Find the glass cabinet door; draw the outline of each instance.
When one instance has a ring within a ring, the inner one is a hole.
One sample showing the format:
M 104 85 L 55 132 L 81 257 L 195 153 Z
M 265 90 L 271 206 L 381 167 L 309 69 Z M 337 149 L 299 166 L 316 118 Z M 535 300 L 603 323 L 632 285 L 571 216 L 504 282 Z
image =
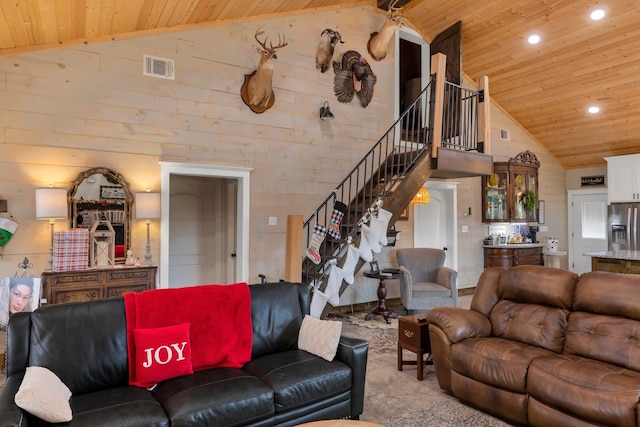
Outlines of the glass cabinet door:
M 537 186 L 537 174 L 530 173 L 527 177 L 528 186 L 528 190 L 533 192 L 536 196 L 536 202 L 535 206 L 532 210 L 527 212 L 528 217 L 529 221 L 537 221 L 537 193 L 538 195 Z
M 514 211 L 513 212 L 513 219 L 516 221 L 524 221 L 527 217 L 526 212 L 524 206 L 524 196 L 526 192 L 527 188 L 527 176 L 523 173 L 514 172 L 513 177 L 513 190 L 512 194 Z
M 507 206 L 508 202 L 508 174 L 506 170 L 502 171 L 496 169 L 495 173 L 489 176 L 483 178 L 484 185 L 483 210 L 483 222 L 489 222 L 509 221 L 509 215 Z

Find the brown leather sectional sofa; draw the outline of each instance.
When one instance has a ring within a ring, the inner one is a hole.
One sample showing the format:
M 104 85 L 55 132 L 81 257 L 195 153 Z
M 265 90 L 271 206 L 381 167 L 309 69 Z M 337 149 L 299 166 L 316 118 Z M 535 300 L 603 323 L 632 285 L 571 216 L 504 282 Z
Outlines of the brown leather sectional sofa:
M 440 387 L 465 402 L 516 424 L 539 426 L 640 426 L 640 276 L 592 271 L 579 276 L 571 272 L 539 266 L 520 266 L 507 269 L 489 267 L 481 275 L 469 310 L 447 307 L 434 308 L 427 315 L 436 374 Z

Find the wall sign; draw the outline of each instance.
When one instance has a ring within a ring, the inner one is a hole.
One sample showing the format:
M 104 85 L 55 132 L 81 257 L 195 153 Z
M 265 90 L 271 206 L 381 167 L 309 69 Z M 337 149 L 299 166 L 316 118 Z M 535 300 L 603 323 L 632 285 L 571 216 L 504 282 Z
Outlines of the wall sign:
M 100 186 L 100 199 L 119 199 L 121 200 L 126 199 L 126 195 L 124 189 L 120 186 Z
M 581 186 L 591 186 L 604 185 L 605 181 L 605 179 L 604 175 L 600 176 L 597 176 L 581 177 Z

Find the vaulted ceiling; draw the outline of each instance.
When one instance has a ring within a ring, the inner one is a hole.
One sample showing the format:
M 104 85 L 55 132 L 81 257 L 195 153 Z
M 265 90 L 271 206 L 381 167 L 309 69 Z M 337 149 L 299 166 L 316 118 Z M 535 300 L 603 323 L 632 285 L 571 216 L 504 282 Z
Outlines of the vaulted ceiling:
M 407 24 L 429 41 L 442 31 L 458 21 L 462 22 L 462 71 L 473 80 L 484 75 L 489 76 L 491 98 L 567 168 L 575 168 L 605 165 L 603 157 L 640 152 L 640 4 L 635 0 L 490 0 L 411 0 L 402 9 Z M 374 0 L 92 0 L 0 0 L 0 56 L 39 50 L 251 20 L 271 18 L 275 16 L 362 6 L 377 7 Z M 601 21 L 590 21 L 589 14 L 596 5 L 608 12 Z M 526 38 L 535 31 L 542 37 L 538 45 L 529 45 Z M 587 113 L 587 108 L 596 103 L 602 111 L 594 115 Z

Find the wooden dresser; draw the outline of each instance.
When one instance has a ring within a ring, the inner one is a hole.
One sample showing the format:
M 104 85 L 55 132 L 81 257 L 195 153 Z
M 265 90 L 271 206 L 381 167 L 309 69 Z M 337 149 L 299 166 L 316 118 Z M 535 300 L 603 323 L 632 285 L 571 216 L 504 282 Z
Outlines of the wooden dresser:
M 131 292 L 139 292 L 156 288 L 156 280 L 157 266 L 123 266 L 59 272 L 46 271 L 41 275 L 42 298 L 46 299 L 46 304 L 53 304 L 83 301 L 118 296 Z
M 542 249 L 542 245 L 531 247 L 520 247 L 516 245 L 510 245 L 506 246 L 484 246 L 484 267 L 502 267 L 507 268 L 519 265 L 543 265 Z

